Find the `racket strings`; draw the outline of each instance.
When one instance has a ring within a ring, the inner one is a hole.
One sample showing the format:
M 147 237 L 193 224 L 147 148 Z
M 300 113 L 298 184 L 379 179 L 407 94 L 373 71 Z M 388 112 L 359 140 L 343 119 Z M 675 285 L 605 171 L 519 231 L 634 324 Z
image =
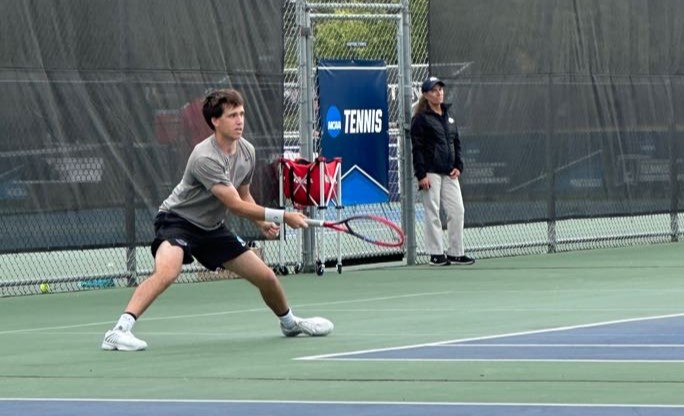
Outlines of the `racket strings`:
M 347 221 L 345 225 L 351 233 L 362 237 L 368 241 L 379 242 L 391 244 L 398 243 L 403 241 L 403 235 L 399 230 L 384 222 L 376 219 L 361 217 L 359 218 L 353 218 Z

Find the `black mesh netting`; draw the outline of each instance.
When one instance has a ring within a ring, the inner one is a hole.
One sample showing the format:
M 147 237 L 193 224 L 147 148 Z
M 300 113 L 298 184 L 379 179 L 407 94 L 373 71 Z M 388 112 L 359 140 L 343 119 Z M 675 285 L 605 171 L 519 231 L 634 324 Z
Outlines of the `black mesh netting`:
M 610 0 L 597 2 L 592 0 L 431 0 L 429 18 L 429 56 L 431 73 L 446 82 L 446 100 L 454 103 L 452 113 L 460 127 L 465 163 L 463 191 L 468 207 L 468 225 L 507 223 L 541 220 L 675 212 L 684 208 L 681 182 L 684 178 L 683 154 L 684 96 L 684 28 L 676 18 L 684 13 L 684 3 L 678 1 Z
M 0 252 L 142 244 L 152 240 L 152 215 L 179 180 L 191 147 L 211 133 L 201 116 L 201 100 L 208 90 L 227 86 L 242 91 L 246 104 L 246 138 L 257 146 L 258 170 L 251 188 L 258 202 L 275 205 L 278 183 L 271 165 L 282 152 L 282 91 L 283 87 L 282 0 L 145 0 L 7 0 L 0 2 L 0 206 Z M 244 222 L 230 224 L 246 238 L 256 237 L 256 230 Z

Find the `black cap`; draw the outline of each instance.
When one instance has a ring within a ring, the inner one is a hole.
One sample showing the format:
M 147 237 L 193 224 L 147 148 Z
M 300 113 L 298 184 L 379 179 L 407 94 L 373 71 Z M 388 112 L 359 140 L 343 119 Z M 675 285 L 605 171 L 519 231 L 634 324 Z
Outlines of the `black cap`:
M 446 85 L 441 80 L 436 77 L 433 76 L 428 78 L 422 83 L 421 90 L 424 93 L 429 91 L 433 89 L 435 85 L 440 85 L 443 87 Z

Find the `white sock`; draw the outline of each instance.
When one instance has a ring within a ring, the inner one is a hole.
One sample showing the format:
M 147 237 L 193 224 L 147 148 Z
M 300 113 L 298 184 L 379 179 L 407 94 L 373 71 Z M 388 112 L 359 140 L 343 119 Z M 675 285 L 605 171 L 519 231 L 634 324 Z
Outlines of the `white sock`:
M 280 321 L 285 327 L 290 328 L 294 326 L 295 326 L 295 317 L 290 308 L 287 313 L 283 316 L 279 316 Z
M 122 314 L 117 323 L 115 326 L 116 329 L 119 329 L 123 331 L 131 331 L 136 321 L 134 317 L 127 313 L 123 313 L 125 314 Z

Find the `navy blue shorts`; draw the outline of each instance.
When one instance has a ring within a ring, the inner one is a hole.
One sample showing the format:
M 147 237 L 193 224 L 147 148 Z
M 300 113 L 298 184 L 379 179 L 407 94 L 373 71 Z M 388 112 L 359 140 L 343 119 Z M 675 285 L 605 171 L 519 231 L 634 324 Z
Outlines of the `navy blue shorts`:
M 233 259 L 249 250 L 246 243 L 238 236 L 233 233 L 224 225 L 214 230 L 209 231 L 199 228 L 185 219 L 171 212 L 159 212 L 155 218 L 154 226 L 155 230 L 155 238 L 150 249 L 154 257 L 159 247 L 164 241 L 168 241 L 171 245 L 181 247 L 184 253 L 183 264 L 189 264 L 193 262 L 193 257 L 209 270 L 215 270 L 222 267 L 224 263 Z

